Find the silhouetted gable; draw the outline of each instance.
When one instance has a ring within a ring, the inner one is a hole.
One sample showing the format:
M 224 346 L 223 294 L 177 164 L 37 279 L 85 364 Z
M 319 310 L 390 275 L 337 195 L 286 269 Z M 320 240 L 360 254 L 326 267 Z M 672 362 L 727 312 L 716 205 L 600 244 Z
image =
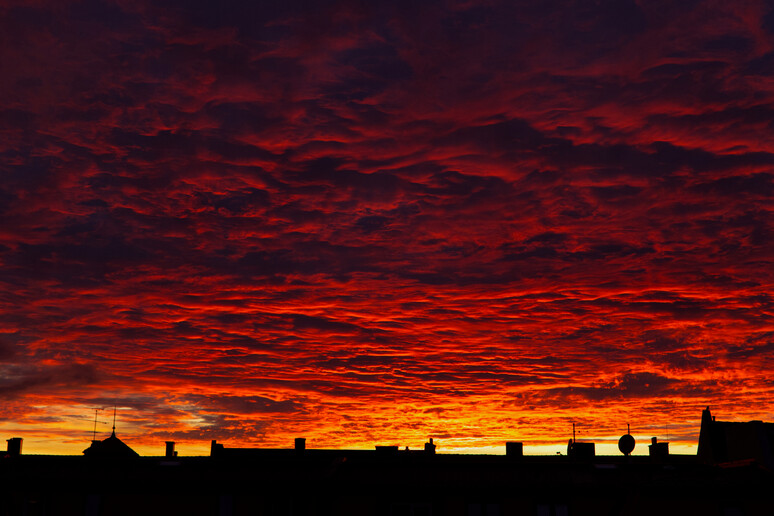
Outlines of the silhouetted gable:
M 93 441 L 90 447 L 83 451 L 84 455 L 88 457 L 101 458 L 136 458 L 140 455 L 122 441 L 113 433 L 111 436 L 101 441 Z

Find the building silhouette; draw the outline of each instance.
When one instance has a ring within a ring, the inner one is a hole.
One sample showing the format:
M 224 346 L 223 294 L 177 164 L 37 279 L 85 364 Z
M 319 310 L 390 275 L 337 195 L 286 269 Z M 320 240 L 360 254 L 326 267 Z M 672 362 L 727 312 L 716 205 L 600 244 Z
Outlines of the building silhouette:
M 79 456 L 23 455 L 21 438 L 8 439 L 8 452 L 0 460 L 0 515 L 85 515 L 89 516 L 166 515 L 238 516 L 243 515 L 503 516 L 512 515 L 555 516 L 600 515 L 743 515 L 774 514 L 774 474 L 769 464 L 771 445 L 771 423 L 726 423 L 714 420 L 707 409 L 703 415 L 698 455 L 670 455 L 667 443 L 653 441 L 646 456 L 597 456 L 593 447 L 571 440 L 572 455 L 550 456 L 524 456 L 522 443 L 506 442 L 506 455 L 465 455 L 441 453 L 430 440 L 423 449 L 411 450 L 382 445 L 370 450 L 332 450 L 309 448 L 304 438 L 297 438 L 293 446 L 284 449 L 234 448 L 212 440 L 210 457 L 179 457 L 174 442 L 167 442 L 163 456 L 140 457 L 113 434 L 105 440 L 96 441 Z
M 761 421 L 739 422 L 730 422 L 716 421 L 708 406 L 702 413 L 701 428 L 697 455 L 700 460 L 709 464 L 724 464 L 739 462 L 754 462 L 774 471 L 774 423 L 765 423 Z

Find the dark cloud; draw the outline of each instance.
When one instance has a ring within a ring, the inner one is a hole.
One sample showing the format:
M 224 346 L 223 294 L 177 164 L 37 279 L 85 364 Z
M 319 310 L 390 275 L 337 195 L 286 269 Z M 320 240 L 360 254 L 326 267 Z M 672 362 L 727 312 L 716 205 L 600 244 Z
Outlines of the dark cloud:
M 0 336 L 0 360 L 7 361 L 12 358 L 16 355 L 18 351 L 18 347 L 14 343 L 12 339 L 15 337 L 15 334 L 11 334 L 9 335 L 4 335 Z
M 674 390 L 679 381 L 654 373 L 642 372 L 640 373 L 626 373 L 609 382 L 594 387 L 576 387 L 557 389 L 549 389 L 550 394 L 565 397 L 580 397 L 592 401 L 599 401 L 620 398 L 651 398 L 674 395 Z
M 68 365 L 42 367 L 4 366 L 3 380 L 0 384 L 0 395 L 4 398 L 11 398 L 28 392 L 47 393 L 52 394 L 58 391 L 65 391 L 98 383 L 99 377 L 96 367 L 90 364 L 72 364 Z
M 257 396 L 218 396 L 214 397 L 192 397 L 190 400 L 209 409 L 218 413 L 239 414 L 292 413 L 303 411 L 303 405 L 298 402 L 291 400 L 276 401 L 269 398 Z

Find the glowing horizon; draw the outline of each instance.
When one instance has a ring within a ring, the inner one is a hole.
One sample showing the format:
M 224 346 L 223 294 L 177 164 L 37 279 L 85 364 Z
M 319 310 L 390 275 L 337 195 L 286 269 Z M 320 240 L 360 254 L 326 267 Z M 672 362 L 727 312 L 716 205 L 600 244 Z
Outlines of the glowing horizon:
M 48 438 L 49 433 L 45 430 L 12 425 L 8 428 L 33 436 L 25 439 L 23 446 L 24 454 L 80 455 L 90 443 L 92 435 L 99 441 L 107 437 L 113 432 L 110 422 L 98 418 L 95 434 L 89 431 L 88 440 L 84 438 L 82 431 L 73 431 L 70 437 L 51 442 Z M 651 437 L 655 436 L 662 442 L 669 442 L 671 454 L 696 455 L 698 440 L 698 431 L 692 432 L 687 428 L 672 428 L 672 435 L 669 428 L 656 428 L 650 427 L 631 434 L 637 439 L 633 455 L 647 455 Z M 440 441 L 434 438 L 439 453 L 451 453 L 501 455 L 505 453 L 505 441 L 481 445 L 482 439 L 467 439 L 463 436 L 450 436 Z M 409 443 L 396 439 L 385 438 L 380 441 L 370 443 L 354 438 L 343 442 L 338 446 L 324 446 L 316 440 L 307 438 L 307 449 L 352 449 L 373 450 L 375 445 L 397 445 L 401 450 L 408 446 L 411 450 L 421 450 L 427 440 L 420 437 Z M 122 433 L 120 420 L 115 434 L 143 456 L 158 456 L 164 454 L 164 441 L 153 442 L 132 431 L 131 426 Z M 620 455 L 617 444 L 618 439 L 602 435 L 596 435 L 586 429 L 577 428 L 577 441 L 595 442 L 597 455 Z M 525 455 L 566 455 L 567 442 L 551 442 L 547 439 L 537 439 L 532 441 L 523 442 Z M 185 440 L 176 442 L 176 450 L 183 456 L 205 456 L 210 454 L 211 442 Z M 229 448 L 293 448 L 293 438 L 299 436 L 291 436 L 289 442 L 276 442 L 270 446 L 262 443 L 217 440 Z M 570 428 L 567 439 L 573 435 Z M 519 431 L 514 431 L 514 435 L 519 435 Z

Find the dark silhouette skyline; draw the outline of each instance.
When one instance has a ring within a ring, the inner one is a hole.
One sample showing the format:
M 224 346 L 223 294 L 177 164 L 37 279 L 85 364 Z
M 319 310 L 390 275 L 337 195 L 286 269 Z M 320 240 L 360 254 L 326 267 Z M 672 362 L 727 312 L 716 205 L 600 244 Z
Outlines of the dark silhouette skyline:
M 8 453 L 0 458 L 0 481 L 6 492 L 0 499 L 0 515 L 85 515 L 176 514 L 224 516 L 259 514 L 392 516 L 487 515 L 584 515 L 608 514 L 631 515 L 736 514 L 765 515 L 774 510 L 771 450 L 774 443 L 774 423 L 715 421 L 708 407 L 703 411 L 699 455 L 675 455 L 654 440 L 648 456 L 629 456 L 630 447 L 623 446 L 622 454 L 611 456 L 595 455 L 593 443 L 572 439 L 568 456 L 524 456 L 520 443 L 508 442 L 505 456 L 437 453 L 433 439 L 417 450 L 378 445 L 370 450 L 322 449 L 307 448 L 305 438 L 297 438 L 293 446 L 284 449 L 234 448 L 212 440 L 210 457 L 186 457 L 177 455 L 173 442 L 167 442 L 164 456 L 125 455 L 126 447 L 115 435 L 93 444 L 82 457 L 22 455 L 19 440 L 9 440 Z

